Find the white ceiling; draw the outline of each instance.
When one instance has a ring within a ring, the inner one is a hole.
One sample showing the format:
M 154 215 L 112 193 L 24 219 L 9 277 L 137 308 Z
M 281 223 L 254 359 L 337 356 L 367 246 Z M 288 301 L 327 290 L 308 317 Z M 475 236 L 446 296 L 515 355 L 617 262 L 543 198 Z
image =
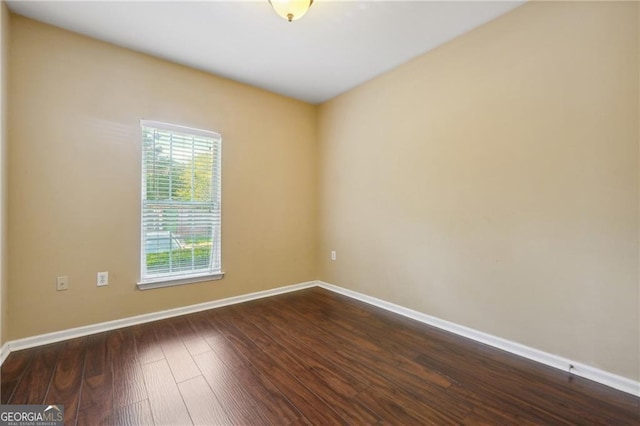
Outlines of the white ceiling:
M 277 16 L 267 1 L 235 1 L 8 1 L 9 8 L 16 13 L 82 34 L 288 96 L 312 103 L 321 103 L 493 19 L 522 4 L 524 0 L 500 1 L 346 1 L 316 0 L 308 13 L 300 20 L 290 23 Z

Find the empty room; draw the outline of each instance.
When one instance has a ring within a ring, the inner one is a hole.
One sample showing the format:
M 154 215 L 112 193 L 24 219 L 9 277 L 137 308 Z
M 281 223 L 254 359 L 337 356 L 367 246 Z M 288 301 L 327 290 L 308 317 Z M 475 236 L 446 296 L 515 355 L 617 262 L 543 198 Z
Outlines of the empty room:
M 361 425 L 378 424 L 557 425 L 640 425 L 640 3 L 636 1 L 339 1 L 327 0 L 149 1 L 0 1 L 0 137 L 0 425 Z

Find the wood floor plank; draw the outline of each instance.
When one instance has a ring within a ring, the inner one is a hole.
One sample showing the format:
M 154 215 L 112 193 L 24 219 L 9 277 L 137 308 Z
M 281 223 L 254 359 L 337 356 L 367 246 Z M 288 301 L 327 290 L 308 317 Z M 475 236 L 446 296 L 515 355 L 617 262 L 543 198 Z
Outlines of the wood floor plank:
M 149 402 L 146 398 L 144 400 L 128 405 L 123 406 L 116 410 L 110 418 L 108 419 L 107 424 L 121 426 L 153 426 L 154 422 Z
M 0 391 L 0 402 L 6 405 L 12 396 L 36 351 L 30 350 L 20 350 L 22 351 L 11 352 L 2 365 L 0 371 L 1 382 Z
M 246 424 L 250 423 L 267 424 L 272 424 L 269 413 L 264 411 L 261 402 L 254 401 L 243 384 L 227 367 L 224 361 L 218 357 L 216 353 L 212 352 L 207 352 L 196 355 L 194 358 L 206 381 L 224 408 L 226 413 L 232 424 Z M 252 401 L 249 405 L 246 403 Z
M 434 387 L 416 378 L 409 381 L 404 381 L 408 376 L 401 370 L 394 371 L 386 365 L 375 361 L 369 362 L 353 352 L 338 350 L 335 354 L 348 364 L 357 364 L 369 368 L 369 377 L 378 382 L 378 386 L 371 386 L 379 390 L 377 394 L 383 397 L 391 395 L 393 400 L 399 400 L 406 401 L 405 407 L 411 406 L 416 413 L 429 413 L 429 418 L 446 419 L 446 423 L 459 423 L 468 413 L 473 406 L 466 401 L 455 399 L 438 387 Z
M 23 376 L 10 401 L 11 404 L 42 404 L 50 384 L 60 350 L 61 344 L 51 344 L 36 349 L 31 363 L 27 367 Z
M 463 420 L 463 425 L 485 425 L 487 426 L 496 424 L 507 425 L 530 426 L 536 426 L 543 423 L 535 422 L 528 418 L 523 418 L 518 415 L 514 415 L 499 409 L 489 408 L 485 406 L 476 406 Z
M 276 362 L 274 356 L 278 354 L 270 348 L 264 350 L 252 341 L 243 340 L 244 352 L 252 354 L 247 359 L 273 383 L 292 402 L 309 424 L 350 424 L 335 412 L 335 407 L 329 405 L 308 388 L 309 384 L 315 384 L 316 380 L 307 376 L 299 376 L 288 364 Z M 214 347 L 221 344 L 219 339 L 208 337 Z M 220 335 L 216 332 L 215 336 Z
M 199 376 L 201 374 L 192 357 L 183 342 L 181 336 L 178 335 L 172 324 L 174 319 L 159 321 L 155 323 L 155 331 L 159 341 L 160 347 L 177 383 Z
M 53 375 L 49 389 L 44 399 L 44 404 L 60 404 L 64 405 L 64 423 L 71 425 L 75 424 L 79 405 L 79 399 L 82 389 L 82 380 L 84 365 L 84 353 L 87 340 L 86 336 L 66 341 L 60 348 L 60 352 Z
M 459 385 L 455 385 L 446 391 L 457 398 L 463 398 L 472 403 L 473 408 L 463 420 L 463 423 L 483 422 L 491 419 L 495 422 L 512 425 L 529 424 L 544 425 L 548 424 L 559 425 L 563 425 L 572 424 L 552 413 L 547 413 L 537 410 L 528 410 L 526 406 L 515 404 L 511 401 L 500 396 L 489 393 L 478 393 L 463 386 Z
M 210 351 L 211 349 L 204 339 L 194 328 L 189 321 L 189 316 L 183 316 L 179 317 L 173 318 L 171 322 L 178 335 L 179 335 L 187 349 L 192 356 L 201 353 Z
M 205 379 L 200 376 L 178 383 L 178 387 L 185 403 L 188 411 L 192 420 L 195 425 L 217 425 L 230 424 L 230 421 L 226 414 L 224 409 L 220 402 L 211 390 Z
M 107 341 L 107 332 L 95 334 L 87 337 L 87 343 L 85 351 L 84 372 L 85 377 L 92 377 L 102 375 L 111 371 L 111 356 Z
M 261 410 L 270 420 L 274 424 L 290 424 L 300 417 L 300 414 L 296 408 L 292 406 L 285 396 L 270 382 L 267 376 L 257 369 L 241 354 L 240 349 L 232 344 L 225 342 L 225 344 L 214 345 L 213 351 L 226 366 L 228 370 L 233 372 L 239 382 L 247 392 L 250 398 L 258 404 Z
M 333 365 L 311 348 L 297 344 L 298 342 L 289 340 L 289 336 L 280 329 L 274 326 L 267 321 L 257 322 L 248 320 L 246 315 L 239 309 L 230 309 L 224 316 L 229 324 L 237 328 L 250 339 L 264 350 L 276 357 L 297 375 L 304 375 L 306 380 L 311 380 L 324 383 L 333 393 L 349 398 L 355 396 L 368 386 L 350 377 L 349 371 L 344 371 Z M 276 337 L 282 344 L 268 338 L 270 336 Z M 305 375 L 310 373 L 311 377 Z
M 114 409 L 112 364 L 111 353 L 108 344 L 108 338 L 107 333 L 102 333 L 89 336 L 85 353 L 83 382 L 78 415 L 78 424 L 104 424 L 108 419 Z
M 156 334 L 156 324 L 152 323 L 147 323 L 134 326 L 131 329 L 133 333 L 138 358 L 141 363 L 152 363 L 166 358 L 159 344 L 158 338 Z
M 112 416 L 113 412 L 111 409 L 104 411 L 95 406 L 88 409 L 79 409 L 76 421 L 76 426 L 88 426 L 105 425 L 109 425 L 114 424 L 112 421 Z
M 206 311 L 188 315 L 186 318 L 192 328 L 207 342 L 207 340 L 215 340 L 220 337 L 220 333 L 217 328 L 213 326 L 207 318 L 208 312 Z
M 166 360 L 165 359 L 151 363 L 142 364 L 142 370 L 149 397 L 149 402 L 155 425 L 168 425 L 172 426 L 191 425 L 192 422 L 179 390 Z
M 451 419 L 441 416 L 439 412 L 430 410 L 425 410 L 420 408 L 415 409 L 413 400 L 396 395 L 391 392 L 384 392 L 374 388 L 370 388 L 359 395 L 359 399 L 365 404 L 371 406 L 375 406 L 380 413 L 393 424 L 406 425 L 437 425 L 456 424 L 459 423 Z
M 246 347 L 245 351 L 252 351 L 250 344 L 269 354 L 279 364 L 288 369 L 304 382 L 317 384 L 321 382 L 331 395 L 338 395 L 349 398 L 355 395 L 368 386 L 354 380 L 349 380 L 349 373 L 333 365 L 311 348 L 296 344 L 290 341 L 283 335 L 281 330 L 264 322 L 260 324 L 247 320 L 240 311 L 232 311 L 229 319 L 233 324 L 246 338 L 239 340 Z M 240 336 L 236 334 L 228 337 L 237 341 Z
M 119 330 L 115 330 L 108 333 L 107 341 L 111 355 L 113 380 L 112 390 L 113 398 L 113 407 L 115 411 L 121 407 L 130 405 L 147 399 L 148 397 L 137 354 L 135 340 L 133 333 L 131 328 L 124 328 Z
M 339 376 L 347 380 L 354 391 L 359 391 L 367 387 L 371 384 L 368 378 L 350 368 L 342 368 L 322 355 L 323 348 L 318 348 L 317 344 L 323 337 L 330 339 L 328 332 L 319 328 L 314 325 L 295 317 L 291 311 L 287 311 L 286 306 L 279 306 L 275 309 L 258 301 L 238 308 L 239 316 L 246 316 L 250 311 L 263 320 L 253 322 L 265 333 L 276 338 L 284 346 L 295 352 L 305 351 L 310 353 L 317 360 L 322 359 L 322 363 L 328 366 L 329 370 L 336 372 Z M 346 338 L 337 347 L 343 344 L 352 344 Z M 219 315 L 212 311 L 210 315 Z M 305 357 L 304 362 L 306 368 L 307 361 Z M 312 328 L 314 333 L 308 333 Z

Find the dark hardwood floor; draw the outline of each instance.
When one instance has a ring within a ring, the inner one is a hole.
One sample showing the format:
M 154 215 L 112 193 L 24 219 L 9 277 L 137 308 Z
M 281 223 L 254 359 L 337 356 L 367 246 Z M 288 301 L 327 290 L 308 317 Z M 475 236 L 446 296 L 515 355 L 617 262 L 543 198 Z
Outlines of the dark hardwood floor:
M 1 403 L 64 404 L 66 425 L 184 425 L 341 424 L 355 425 L 384 423 L 406 425 L 429 424 L 575 424 L 640 425 L 640 398 L 586 380 L 451 334 L 318 288 L 314 288 L 271 298 L 93 335 L 50 345 L 11 353 L 1 368 Z

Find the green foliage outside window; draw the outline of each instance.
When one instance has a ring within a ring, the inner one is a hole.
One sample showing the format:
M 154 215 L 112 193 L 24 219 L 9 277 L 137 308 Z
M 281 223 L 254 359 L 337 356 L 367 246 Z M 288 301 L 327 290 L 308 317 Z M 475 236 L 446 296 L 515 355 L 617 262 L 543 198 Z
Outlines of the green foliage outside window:
M 146 259 L 147 269 L 152 270 L 162 268 L 166 268 L 170 261 L 174 266 L 173 271 L 183 266 L 185 270 L 192 269 L 191 265 L 192 259 L 192 248 L 187 248 L 185 249 L 175 250 L 171 252 L 168 251 L 156 253 L 150 253 L 146 255 Z M 208 265 L 211 250 L 211 246 L 201 246 L 193 248 L 193 261 L 195 264 L 204 265 Z

